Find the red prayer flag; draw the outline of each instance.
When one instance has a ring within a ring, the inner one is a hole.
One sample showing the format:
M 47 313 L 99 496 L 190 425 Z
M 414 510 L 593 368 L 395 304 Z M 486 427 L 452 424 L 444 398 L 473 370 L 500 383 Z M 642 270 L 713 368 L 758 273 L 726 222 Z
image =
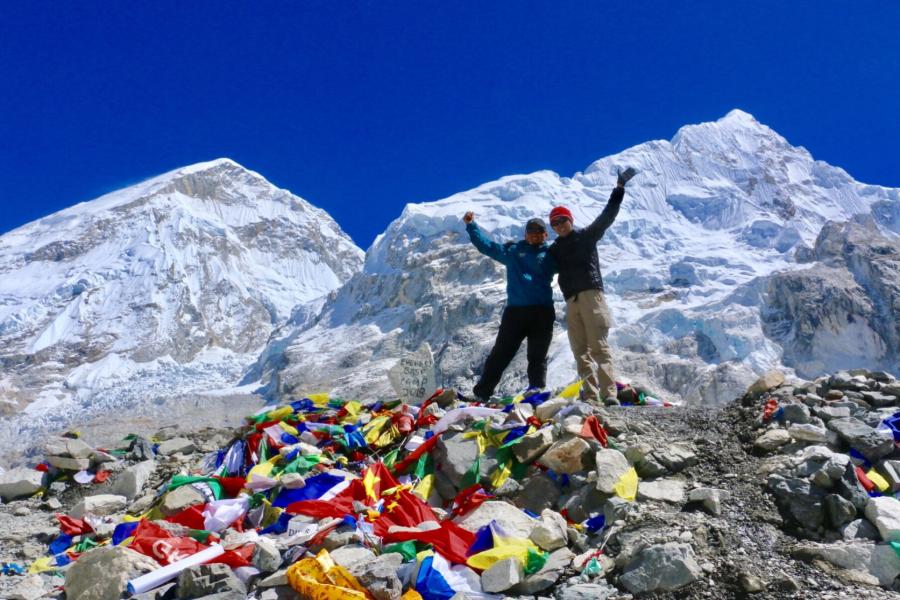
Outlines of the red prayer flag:
M 92 527 L 86 522 L 80 519 L 76 519 L 67 515 L 61 514 L 56 514 L 55 516 L 59 522 L 61 531 L 67 535 L 75 536 L 93 533 Z

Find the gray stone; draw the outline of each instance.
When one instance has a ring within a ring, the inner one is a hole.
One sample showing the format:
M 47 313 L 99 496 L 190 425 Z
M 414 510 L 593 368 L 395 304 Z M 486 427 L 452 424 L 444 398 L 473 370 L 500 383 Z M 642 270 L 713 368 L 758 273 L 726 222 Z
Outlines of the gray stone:
M 375 558 L 375 553 L 363 546 L 358 544 L 349 544 L 342 547 L 339 547 L 331 551 L 331 555 L 332 559 L 335 563 L 348 569 L 355 565 L 362 564 Z
M 188 507 L 197 504 L 205 504 L 206 500 L 200 492 L 189 485 L 183 485 L 171 491 L 167 492 L 160 507 L 161 512 L 167 517 L 174 515 Z
M 562 440 L 554 443 L 540 458 L 540 463 L 557 473 L 568 474 L 576 473 L 584 470 L 584 465 L 583 458 L 590 450 L 590 446 L 582 438 L 574 437 L 567 440 Z
M 764 452 L 770 452 L 791 441 L 791 437 L 786 430 L 779 428 L 775 428 L 767 431 L 756 439 L 754 443 L 755 448 Z
M 571 565 L 575 555 L 567 548 L 560 548 L 550 554 L 545 564 L 540 570 L 525 578 L 525 580 L 513 588 L 511 592 L 518 595 L 532 595 L 552 587 L 567 568 Z
M 857 516 L 857 512 L 852 502 L 836 494 L 828 494 L 825 498 L 825 506 L 829 524 L 833 528 L 838 529 L 854 520 Z
M 601 492 L 591 485 L 584 485 L 576 491 L 570 494 L 563 502 L 561 497 L 560 510 L 565 509 L 568 513 L 570 519 L 577 522 L 583 521 L 595 513 L 601 511 L 604 504 L 610 496 Z
M 616 589 L 604 583 L 580 583 L 578 584 L 563 588 L 556 593 L 556 600 L 605 600 L 616 593 Z
M 900 398 L 900 382 L 891 382 L 893 383 L 886 384 L 881 387 L 880 391 L 885 394 L 891 395 L 897 398 Z
M 539 457 L 554 443 L 555 439 L 553 428 L 548 426 L 541 429 L 533 433 L 522 437 L 520 442 L 514 445 L 512 448 L 513 453 L 518 461 L 524 464 L 530 463 Z
M 74 458 L 62 456 L 47 456 L 45 459 L 47 463 L 59 469 L 67 471 L 76 471 L 86 470 L 90 467 L 91 463 L 90 458 Z
M 625 500 L 617 496 L 613 496 L 607 499 L 603 507 L 604 518 L 607 525 L 610 525 L 616 521 L 621 520 L 626 520 L 629 516 L 638 512 L 638 507 L 636 503 Z
M 561 494 L 560 490 L 555 481 L 542 473 L 531 478 L 526 482 L 517 498 L 517 504 L 522 507 L 534 513 L 539 513 L 544 509 L 553 507 Z
M 288 473 L 281 476 L 280 481 L 283 487 L 287 489 L 297 489 L 305 487 L 305 480 L 303 476 L 298 473 Z
M 620 478 L 632 468 L 624 454 L 614 449 L 602 449 L 596 453 L 595 468 L 597 475 L 596 489 L 606 494 L 613 494 L 613 488 Z
M 479 479 L 488 477 L 497 466 L 496 448 L 489 448 L 484 455 L 479 452 L 478 444 L 475 439 L 463 437 L 463 432 L 447 431 L 435 445 L 432 455 L 438 469 L 456 489 L 461 489 L 463 480 L 475 461 L 479 459 Z
M 259 538 L 254 542 L 255 546 L 252 558 L 252 564 L 262 573 L 271 573 L 277 571 L 281 564 L 282 560 L 281 555 L 275 543 L 272 539 L 263 536 Z
M 375 600 L 398 600 L 403 592 L 403 584 L 396 574 L 403 561 L 401 554 L 395 553 L 388 553 L 348 567 L 349 571 L 359 582 L 365 588 L 374 596 Z
M 238 598 L 246 598 L 246 587 L 226 564 L 217 563 L 193 566 L 183 571 L 178 575 L 177 595 L 178 599 L 187 599 L 200 598 L 214 594 L 224 594 Z
M 834 482 L 834 491 L 852 502 L 858 513 L 863 513 L 868 505 L 869 497 L 867 492 L 859 482 L 852 463 L 848 463 L 842 476 Z
M 895 579 L 900 573 L 900 558 L 889 544 L 876 544 L 865 542 L 855 543 L 815 544 L 802 544 L 794 548 L 793 554 L 797 557 L 805 560 L 822 559 L 842 569 L 854 570 L 858 569 L 875 577 L 881 585 L 890 589 L 893 585 Z
M 890 488 L 890 493 L 894 493 L 900 490 L 900 461 L 890 460 L 886 460 L 878 465 L 878 470 L 884 477 L 891 487 Z
M 844 540 L 877 540 L 879 536 L 877 529 L 868 520 L 862 519 L 856 519 L 839 529 Z
M 125 593 L 128 580 L 160 568 L 157 562 L 152 559 L 127 548 L 119 546 L 107 546 L 93 549 L 79 557 L 65 572 L 65 590 L 67 600 L 117 600 Z
M 884 407 L 895 406 L 898 400 L 896 396 L 886 394 L 876 391 L 863 391 L 862 393 L 864 400 L 872 406 L 877 408 Z
M 89 459 L 94 452 L 93 448 L 80 439 L 74 438 L 56 437 L 52 437 L 44 443 L 43 451 L 46 457 L 57 456 L 67 456 L 73 458 Z
M 147 460 L 135 464 L 129 467 L 117 476 L 109 491 L 112 494 L 120 495 L 125 497 L 130 501 L 134 500 L 143 490 L 144 487 L 156 468 L 156 462 L 152 460 Z
M 888 431 L 877 430 L 852 417 L 844 419 L 833 419 L 828 422 L 829 429 L 836 432 L 847 444 L 861 453 L 871 462 L 876 462 L 881 458 L 890 455 L 894 448 L 894 442 L 892 434 Z
M 803 424 L 808 422 L 810 418 L 810 410 L 805 404 L 790 403 L 783 405 L 783 419 L 789 423 Z
M 634 466 L 638 475 L 642 478 L 655 478 L 666 475 L 669 473 L 665 466 L 660 463 L 652 453 L 637 461 Z
M 793 424 L 789 426 L 787 431 L 792 438 L 799 441 L 811 443 L 824 443 L 828 441 L 828 432 L 825 428 L 809 423 Z
M 745 592 L 753 594 L 762 592 L 766 589 L 765 582 L 760 578 L 752 573 L 742 572 L 739 577 L 738 580 L 741 587 Z
M 683 502 L 685 498 L 685 482 L 675 479 L 662 479 L 653 481 L 640 481 L 638 485 L 637 494 L 637 499 L 642 500 L 663 501 L 677 504 Z
M 779 504 L 803 527 L 810 530 L 815 530 L 824 524 L 825 515 L 824 502 L 824 492 L 812 486 L 809 481 L 795 478 L 787 479 L 778 475 L 770 475 L 767 481 L 768 488 L 773 491 Z
M 566 520 L 558 513 L 552 510 L 545 509 L 541 513 L 541 518 L 538 524 L 534 528 L 531 533 L 530 539 L 542 549 L 546 551 L 553 551 L 566 545 L 568 536 Z
M 44 586 L 44 581 L 40 575 L 34 574 L 22 578 L 12 589 L 7 596 L 8 600 L 36 600 L 44 596 L 47 591 Z
M 689 544 L 672 543 L 650 546 L 639 553 L 635 559 L 627 565 L 619 581 L 632 594 L 673 591 L 693 582 L 702 576 L 703 571 L 695 559 L 693 551 Z
M 355 528 L 342 525 L 329 533 L 325 538 L 322 545 L 325 549 L 332 553 L 344 548 L 355 548 L 359 540 L 359 536 Z
M 827 423 L 829 421 L 833 419 L 848 418 L 851 416 L 851 410 L 847 407 L 830 406 L 826 405 L 819 408 L 813 409 L 813 413 L 818 417 Z
M 168 456 L 178 453 L 185 454 L 190 454 L 196 451 L 196 446 L 188 439 L 179 437 L 163 441 L 159 446 L 158 451 L 159 455 Z
M 770 370 L 754 382 L 747 390 L 747 394 L 752 395 L 758 395 L 766 392 L 783 384 L 786 379 L 783 372 L 775 370 Z
M 8 501 L 33 495 L 42 489 L 42 484 L 44 473 L 36 470 L 22 467 L 0 472 L 0 496 L 4 501 Z
M 287 568 L 281 569 L 262 579 L 258 583 L 258 587 L 267 587 L 284 586 L 289 584 L 286 574 Z
M 882 539 L 887 542 L 900 542 L 900 502 L 895 498 L 888 496 L 871 497 L 865 509 L 865 515 L 868 520 L 876 526 Z
M 514 557 L 510 557 L 496 562 L 483 572 L 481 576 L 481 580 L 482 588 L 484 592 L 492 593 L 503 592 L 522 582 L 524 578 L 524 573 L 523 566 L 519 559 Z
M 698 460 L 696 453 L 688 446 L 681 444 L 671 444 L 660 450 L 653 451 L 653 457 L 657 459 L 665 468 L 674 473 L 696 464 Z
M 69 512 L 71 516 L 77 519 L 83 518 L 85 514 L 92 514 L 98 516 L 104 516 L 113 514 L 124 510 L 128 502 L 124 496 L 109 494 L 100 494 L 102 495 L 86 496 Z
M 535 416 L 542 422 L 548 421 L 558 412 L 563 408 L 572 403 L 571 400 L 560 398 L 553 398 L 537 406 L 535 410 Z
M 463 528 L 474 533 L 479 529 L 493 520 L 497 522 L 502 528 L 506 532 L 517 537 L 526 538 L 530 537 L 531 532 L 538 522 L 513 505 L 502 501 L 486 501 L 473 511 L 462 517 L 457 517 L 454 521 Z
M 721 504 L 723 497 L 728 494 L 722 490 L 711 488 L 702 487 L 691 490 L 688 495 L 689 502 L 694 502 L 701 503 L 710 514 L 717 516 L 721 516 Z

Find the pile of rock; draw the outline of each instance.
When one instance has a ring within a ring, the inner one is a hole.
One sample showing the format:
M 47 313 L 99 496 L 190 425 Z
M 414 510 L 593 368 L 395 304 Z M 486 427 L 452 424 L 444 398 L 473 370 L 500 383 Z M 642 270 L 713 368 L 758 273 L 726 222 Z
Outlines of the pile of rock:
M 756 389 L 744 397 L 744 404 L 750 406 L 764 402 L 767 408 L 759 422 L 764 433 L 756 432 L 752 445 L 756 453 L 766 456 L 761 472 L 785 519 L 786 527 L 801 538 L 821 543 L 803 543 L 795 549 L 796 555 L 829 563 L 839 570 L 852 571 L 847 577 L 892 588 L 900 572 L 900 559 L 890 543 L 900 543 L 900 439 L 900 432 L 893 423 L 900 423 L 900 383 L 888 373 L 859 369 L 840 372 L 814 381 L 785 383 L 783 377 L 769 380 L 770 390 Z

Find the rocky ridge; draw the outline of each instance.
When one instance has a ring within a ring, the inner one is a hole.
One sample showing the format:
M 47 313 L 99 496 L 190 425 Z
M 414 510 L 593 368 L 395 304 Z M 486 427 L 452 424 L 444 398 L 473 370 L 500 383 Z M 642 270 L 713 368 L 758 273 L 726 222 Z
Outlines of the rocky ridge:
M 510 556 L 494 561 L 465 585 L 512 598 L 635 598 L 900 598 L 900 557 L 888 542 L 900 541 L 898 451 L 888 424 L 900 405 L 900 383 L 886 372 L 857 370 L 806 381 L 769 372 L 739 398 L 719 408 L 634 406 L 598 408 L 566 398 L 566 391 L 475 410 L 453 391 L 437 395 L 416 414 L 401 406 L 379 414 L 378 407 L 317 398 L 293 406 L 294 411 L 327 406 L 319 415 L 357 414 L 369 449 L 357 446 L 366 459 L 324 436 L 300 435 L 296 444 L 287 439 L 280 456 L 299 456 L 312 463 L 305 472 L 261 474 L 255 488 L 276 495 L 314 485 L 322 473 L 356 478 L 400 445 L 426 432 L 442 432 L 421 464 L 433 464 L 433 488 L 424 492 L 417 487 L 429 469 L 413 474 L 411 484 L 427 498 L 441 524 L 449 521 L 471 533 L 497 530 L 534 547 L 542 563 L 529 566 Z M 158 568 L 155 559 L 123 546 L 92 547 L 85 539 L 101 541 L 112 535 L 126 513 L 147 515 L 174 536 L 186 534 L 184 510 L 209 503 L 201 484 L 173 486 L 176 476 L 208 474 L 255 430 L 169 429 L 156 432 L 152 441 L 136 437 L 106 452 L 76 439 L 54 438 L 44 444 L 49 473 L 31 470 L 3 473 L 0 510 L 9 524 L 0 538 L 0 555 L 9 571 L 61 549 L 58 513 L 85 520 L 92 529 L 65 542 L 86 544 L 86 551 L 69 565 L 40 574 L 0 576 L 2 597 L 60 597 L 62 581 L 46 574 L 61 570 L 67 599 L 119 597 L 127 579 Z M 425 564 L 340 519 L 307 517 L 295 506 L 290 517 L 292 532 L 253 533 L 253 529 L 274 518 L 254 509 L 242 514 L 242 526 L 224 522 L 216 534 L 249 565 L 230 568 L 222 564 L 193 567 L 143 598 L 229 597 L 294 598 L 306 583 L 287 567 L 324 550 L 376 599 L 399 598 Z M 518 442 L 505 449 L 478 436 L 507 425 L 527 428 Z M 474 481 L 486 495 L 460 509 L 461 494 Z M 388 416 L 388 424 L 410 433 L 397 437 L 378 425 L 377 416 Z M 88 484 L 72 481 L 77 469 L 93 474 Z M 271 410 L 256 417 L 266 430 L 275 414 Z M 496 474 L 512 465 L 512 475 L 500 481 Z M 361 520 L 368 509 L 361 505 L 355 513 Z M 111 474 L 99 483 L 97 473 Z

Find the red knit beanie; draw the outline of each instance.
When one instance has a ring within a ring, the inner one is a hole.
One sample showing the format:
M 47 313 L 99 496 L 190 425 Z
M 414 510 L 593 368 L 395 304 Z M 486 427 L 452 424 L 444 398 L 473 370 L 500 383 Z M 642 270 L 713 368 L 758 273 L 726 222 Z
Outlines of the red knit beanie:
M 554 220 L 559 217 L 566 217 L 569 221 L 574 222 L 574 220 L 571 211 L 567 208 L 563 206 L 557 206 L 552 209 L 549 215 L 549 220 L 552 224 Z

